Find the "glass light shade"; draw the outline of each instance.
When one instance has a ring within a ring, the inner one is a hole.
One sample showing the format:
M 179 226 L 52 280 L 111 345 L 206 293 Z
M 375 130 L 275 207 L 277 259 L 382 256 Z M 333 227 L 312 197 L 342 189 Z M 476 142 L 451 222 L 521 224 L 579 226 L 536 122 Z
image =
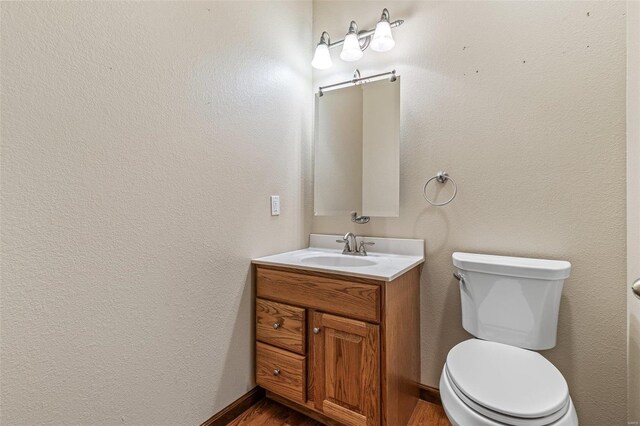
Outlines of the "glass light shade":
M 340 58 L 345 61 L 355 61 L 361 58 L 363 55 L 357 35 L 354 33 L 350 33 L 346 35 L 341 53 L 340 54 Z
M 328 46 L 324 43 L 319 43 L 316 48 L 313 59 L 311 63 L 312 66 L 317 69 L 327 69 L 332 66 L 332 62 Z
M 391 28 L 389 22 L 385 20 L 382 20 L 377 23 L 376 27 L 370 46 L 374 51 L 381 52 L 385 52 L 391 50 L 395 46 L 395 42 L 392 35 Z

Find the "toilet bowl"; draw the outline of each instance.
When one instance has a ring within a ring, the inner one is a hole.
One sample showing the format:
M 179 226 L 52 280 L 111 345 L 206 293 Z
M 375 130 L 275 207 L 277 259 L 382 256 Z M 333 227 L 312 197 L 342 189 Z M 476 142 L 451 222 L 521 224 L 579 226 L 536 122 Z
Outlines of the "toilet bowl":
M 536 352 L 503 344 L 475 339 L 470 339 L 457 345 L 449 352 L 440 380 L 440 392 L 444 409 L 452 424 L 463 426 L 502 426 L 506 425 L 523 426 L 571 426 L 578 425 L 577 415 L 569 394 L 567 384 L 560 372 L 548 361 Z
M 557 323 L 562 287 L 570 272 L 570 262 L 464 253 L 453 253 L 453 262 L 457 270 L 456 276 L 460 281 L 463 327 L 476 338 L 459 343 L 449 351 L 440 379 L 440 392 L 445 413 L 454 425 L 467 426 L 578 426 L 578 419 L 566 381 L 559 370 L 535 350 L 548 349 L 556 345 Z

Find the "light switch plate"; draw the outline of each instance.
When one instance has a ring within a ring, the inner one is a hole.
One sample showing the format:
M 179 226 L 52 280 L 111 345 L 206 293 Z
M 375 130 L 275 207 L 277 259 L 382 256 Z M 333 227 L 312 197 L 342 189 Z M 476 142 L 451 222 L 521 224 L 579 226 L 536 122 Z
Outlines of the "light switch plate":
M 271 203 L 271 215 L 274 216 L 279 216 L 280 214 L 280 197 L 277 195 L 273 195 L 270 197 Z

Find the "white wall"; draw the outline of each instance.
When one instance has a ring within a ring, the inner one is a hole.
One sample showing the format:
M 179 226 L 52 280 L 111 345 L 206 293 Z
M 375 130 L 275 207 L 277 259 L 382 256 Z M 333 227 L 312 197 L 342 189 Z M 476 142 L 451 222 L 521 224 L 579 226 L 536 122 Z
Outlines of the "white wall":
M 436 387 L 448 349 L 470 336 L 462 330 L 457 282 L 452 277 L 451 253 L 456 250 L 571 260 L 573 269 L 562 299 L 557 348 L 542 353 L 560 369 L 568 381 L 582 425 L 620 425 L 626 423 L 626 388 L 625 135 L 625 2 L 373 2 L 318 2 L 314 2 L 314 40 L 326 29 L 334 40 L 343 36 L 351 19 L 356 19 L 361 29 L 373 27 L 385 5 L 393 18 L 406 18 L 406 24 L 394 31 L 397 47 L 385 55 L 368 50 L 360 62 L 347 64 L 338 59 L 338 51 L 333 52 L 334 68 L 314 73 L 314 86 L 350 78 L 355 66 L 365 75 L 396 68 L 401 76 L 400 218 L 373 219 L 369 225 L 351 225 L 349 218 L 311 218 L 313 232 L 340 233 L 351 231 L 364 235 L 425 238 L 427 259 L 422 275 L 422 381 Z M 446 169 L 459 185 L 459 194 L 450 206 L 438 208 L 428 206 L 422 197 L 422 184 L 440 169 Z
M 253 387 L 253 314 L 249 258 L 301 247 L 308 235 L 300 212 L 304 192 L 300 181 L 302 160 L 308 158 L 312 100 L 310 90 L 311 3 L 307 2 L 141 2 L 63 3 L 1 2 L 2 229 L 1 354 L 1 424 L 198 424 Z M 282 216 L 270 217 L 268 199 L 272 193 L 282 196 Z
M 629 288 L 634 281 L 640 278 L 640 2 L 630 0 L 627 4 L 627 201 L 627 281 Z M 640 302 L 629 289 L 628 294 L 628 369 L 627 373 L 628 385 L 628 424 L 640 424 Z

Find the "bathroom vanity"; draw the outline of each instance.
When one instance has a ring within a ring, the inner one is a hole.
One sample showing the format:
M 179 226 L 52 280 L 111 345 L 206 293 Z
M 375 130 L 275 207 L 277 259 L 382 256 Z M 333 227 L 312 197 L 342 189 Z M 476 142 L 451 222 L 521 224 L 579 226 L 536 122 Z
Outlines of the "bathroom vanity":
M 256 383 L 268 391 L 269 397 L 328 423 L 332 421 L 349 425 L 406 425 L 419 398 L 420 362 L 419 290 L 420 266 L 424 261 L 424 240 L 404 240 L 380 238 L 364 238 L 375 245 L 367 256 L 351 256 L 342 254 L 342 246 L 336 242 L 336 236 L 312 235 L 310 248 L 253 260 L 256 283 Z

